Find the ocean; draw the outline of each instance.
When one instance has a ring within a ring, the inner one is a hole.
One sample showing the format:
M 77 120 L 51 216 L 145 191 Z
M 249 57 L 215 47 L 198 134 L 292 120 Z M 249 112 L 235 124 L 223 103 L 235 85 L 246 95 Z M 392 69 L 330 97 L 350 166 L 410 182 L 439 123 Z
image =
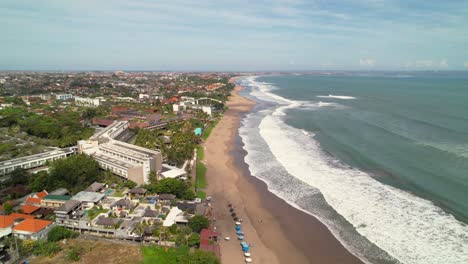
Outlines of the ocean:
M 266 183 L 270 191 L 295 207 L 317 217 L 340 241 L 348 250 L 366 263 L 468 263 L 468 151 L 468 75 L 463 73 L 418 72 L 414 73 L 349 73 L 339 76 L 286 75 L 278 76 L 244 77 L 237 82 L 244 86 L 243 95 L 257 102 L 256 108 L 243 119 L 239 132 L 247 154 L 245 158 L 251 174 Z

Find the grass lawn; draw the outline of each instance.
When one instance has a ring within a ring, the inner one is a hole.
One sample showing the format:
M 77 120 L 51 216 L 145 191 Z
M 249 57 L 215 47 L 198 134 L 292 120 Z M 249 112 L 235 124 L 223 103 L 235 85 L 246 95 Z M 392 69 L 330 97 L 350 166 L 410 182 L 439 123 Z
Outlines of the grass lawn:
M 198 146 L 197 149 L 197 159 L 199 160 L 203 160 L 204 156 L 204 150 L 202 146 Z
M 196 171 L 196 184 L 197 188 L 205 188 L 207 184 L 206 183 L 205 175 L 206 173 L 206 167 L 202 162 L 198 161 Z
M 206 197 L 206 193 L 203 191 L 197 191 L 196 196 L 196 197 L 202 199 L 203 201 Z
M 121 189 L 116 189 L 112 195 L 110 196 L 117 197 L 122 197 L 124 196 L 123 192 L 125 191 L 125 188 Z
M 92 208 L 87 211 L 87 215 L 90 220 L 92 220 L 98 215 L 101 213 L 105 213 L 109 211 L 108 209 L 100 209 L 96 207 L 94 207 Z
M 43 264 L 72 263 L 67 257 L 69 251 L 73 248 L 80 248 L 80 257 L 79 264 L 97 264 L 95 263 L 105 264 L 110 263 L 115 264 L 138 263 L 142 263 L 143 259 L 142 252 L 139 245 L 129 244 L 121 244 L 103 241 L 86 240 L 77 238 L 79 239 L 67 239 L 66 243 L 59 243 L 63 250 L 54 256 L 34 256 L 30 257 L 30 263 Z
M 178 259 L 188 255 L 189 253 L 189 248 L 185 247 L 173 248 L 169 248 L 154 246 L 143 246 L 142 249 L 144 259 L 143 263 L 148 264 L 158 263 L 159 264 L 169 264 L 178 263 Z
M 217 124 L 219 120 L 220 119 L 216 120 L 213 124 L 208 127 L 203 131 L 203 135 L 202 135 L 205 140 L 208 138 L 211 133 L 213 129 Z

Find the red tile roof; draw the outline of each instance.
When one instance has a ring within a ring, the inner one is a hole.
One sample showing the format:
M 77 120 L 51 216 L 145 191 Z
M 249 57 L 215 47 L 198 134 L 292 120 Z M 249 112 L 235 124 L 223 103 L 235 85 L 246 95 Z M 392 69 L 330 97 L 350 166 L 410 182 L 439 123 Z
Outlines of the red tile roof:
M 48 192 L 44 190 L 35 194 L 36 197 L 41 199 L 48 195 Z
M 48 226 L 52 224 L 52 222 L 51 221 L 35 219 L 26 219 L 17 225 L 13 227 L 13 230 L 18 231 L 22 231 L 27 232 L 36 233 L 40 231 Z
M 32 219 L 36 217 L 34 216 L 29 215 L 25 214 L 17 213 L 13 213 L 8 216 L 10 216 L 14 218 L 14 220 L 21 219 Z
M 14 221 L 14 218 L 9 215 L 5 216 L 6 215 L 0 215 L 0 228 L 6 228 L 12 225 L 13 225 Z
M 26 203 L 31 204 L 36 204 L 40 205 L 41 203 L 41 199 L 39 198 L 29 197 L 26 199 Z
M 25 214 L 30 214 L 40 209 L 40 207 L 38 206 L 33 205 L 29 204 L 26 204 L 22 206 L 21 209 Z

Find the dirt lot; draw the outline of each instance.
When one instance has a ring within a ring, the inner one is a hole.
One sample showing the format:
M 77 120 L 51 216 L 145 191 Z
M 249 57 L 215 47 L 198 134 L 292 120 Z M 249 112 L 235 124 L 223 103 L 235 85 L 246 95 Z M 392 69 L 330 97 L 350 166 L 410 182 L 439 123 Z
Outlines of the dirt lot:
M 34 264 L 36 263 L 43 264 L 70 263 L 71 261 L 67 260 L 67 254 L 71 248 L 79 248 L 81 253 L 80 256 L 80 260 L 75 263 L 92 264 L 99 264 L 114 263 L 118 264 L 137 263 L 142 263 L 143 259 L 139 245 L 129 244 L 120 244 L 103 241 L 99 241 L 79 239 L 74 239 L 64 242 L 59 242 L 63 250 L 53 257 L 34 257 L 30 258 L 30 263 Z

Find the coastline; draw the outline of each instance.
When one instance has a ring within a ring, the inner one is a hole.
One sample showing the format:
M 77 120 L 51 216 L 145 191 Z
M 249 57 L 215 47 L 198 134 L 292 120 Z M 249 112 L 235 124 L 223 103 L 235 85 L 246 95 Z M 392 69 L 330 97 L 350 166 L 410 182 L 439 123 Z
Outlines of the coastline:
M 265 183 L 249 174 L 248 165 L 244 162 L 245 152 L 242 147 L 242 142 L 238 134 L 241 118 L 254 107 L 256 103 L 238 94 L 244 88 L 237 85 L 228 103 L 228 109 L 207 140 L 204 144 L 205 152 L 204 162 L 207 168 L 206 178 L 208 182 L 207 195 L 214 198 L 213 211 L 216 218 L 215 225 L 223 237 L 230 236 L 230 241 L 220 240 L 222 263 L 244 263 L 244 258 L 234 230 L 234 222 L 228 210 L 228 204 L 233 204 L 236 214 L 244 220 L 242 224 L 246 242 L 255 245 L 251 250 L 253 260 L 257 263 L 363 263 L 359 259 L 346 250 L 343 246 L 322 223 L 312 216 L 295 208 L 273 194 L 269 192 Z

